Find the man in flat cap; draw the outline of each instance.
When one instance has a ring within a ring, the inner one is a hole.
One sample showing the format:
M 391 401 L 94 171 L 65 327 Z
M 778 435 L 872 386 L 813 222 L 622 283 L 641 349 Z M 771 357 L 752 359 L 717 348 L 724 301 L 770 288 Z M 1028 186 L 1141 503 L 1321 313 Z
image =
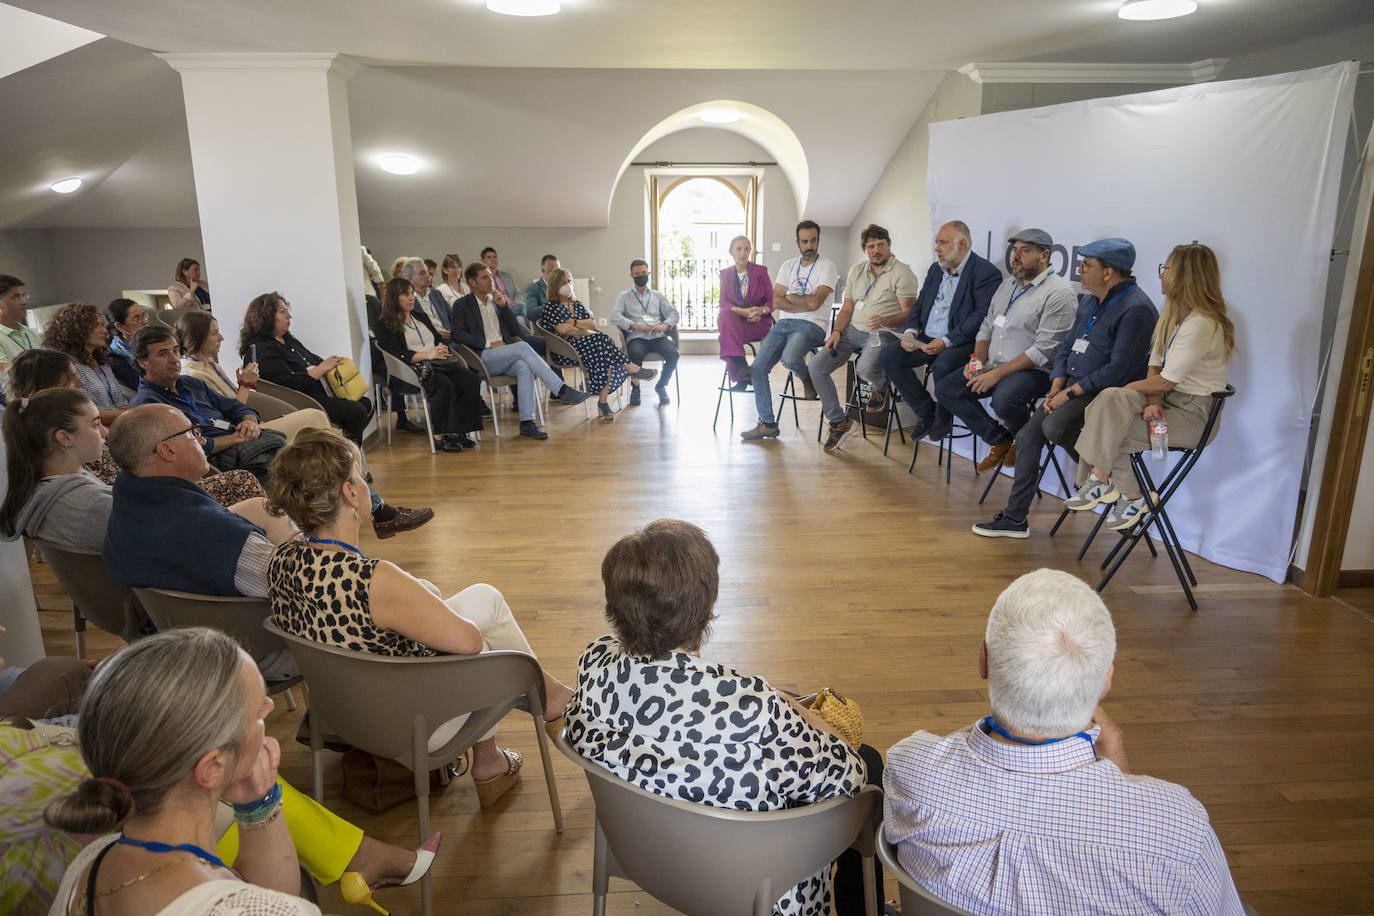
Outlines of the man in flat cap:
M 975 340 L 974 355 L 961 373 L 951 372 L 936 383 L 936 401 L 990 446 L 988 454 L 977 466 L 979 472 L 996 469 L 1000 465 L 1013 466 L 1016 459 L 1014 437 L 1029 418 L 1033 404 L 1050 389 L 1049 367 L 1063 336 L 1073 322 L 1077 301 L 1071 285 L 1050 268 L 1052 238 L 1045 230 L 1025 229 L 1010 239 L 1012 273 L 995 292 Z M 978 401 L 991 396 L 992 416 Z
M 1028 538 L 1028 512 L 1037 490 L 1041 452 L 1047 441 L 1062 446 L 1077 460 L 1074 445 L 1084 425 L 1085 411 L 1098 392 L 1109 387 L 1119 387 L 1145 377 L 1152 333 L 1159 314 L 1147 294 L 1138 286 L 1131 272 L 1136 256 L 1134 245 L 1122 237 L 1100 239 L 1079 248 L 1082 289 L 1074 324 L 1057 349 L 1050 374 L 1051 384 L 1045 400 L 1015 435 L 1015 477 L 1007 504 L 990 522 L 973 525 L 973 533 L 988 537 Z M 1079 470 L 1080 484 L 1086 472 Z

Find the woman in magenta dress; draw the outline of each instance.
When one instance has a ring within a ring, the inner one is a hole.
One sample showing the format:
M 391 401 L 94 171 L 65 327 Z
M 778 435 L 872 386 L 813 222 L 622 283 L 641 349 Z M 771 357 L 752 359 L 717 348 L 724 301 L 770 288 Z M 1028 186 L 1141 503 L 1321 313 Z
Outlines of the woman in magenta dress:
M 734 263 L 722 270 L 720 281 L 720 308 L 718 320 L 720 358 L 725 361 L 730 379 L 737 390 L 745 390 L 750 383 L 750 368 L 745 358 L 744 343 L 763 340 L 773 325 L 773 284 L 765 266 L 749 261 L 753 247 L 746 236 L 736 236 L 728 247 Z

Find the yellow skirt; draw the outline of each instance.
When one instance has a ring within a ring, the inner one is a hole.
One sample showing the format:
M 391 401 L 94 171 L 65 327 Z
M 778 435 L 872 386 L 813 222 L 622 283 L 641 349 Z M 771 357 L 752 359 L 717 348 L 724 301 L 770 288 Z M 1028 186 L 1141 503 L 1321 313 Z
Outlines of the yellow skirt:
M 337 882 L 358 850 L 364 834 L 363 830 L 331 812 L 278 777 L 277 782 L 282 788 L 282 815 L 285 820 L 300 862 L 319 883 L 327 885 Z M 221 837 L 218 844 L 218 854 L 225 863 L 232 865 L 236 859 L 239 846 L 238 828 L 234 823 Z

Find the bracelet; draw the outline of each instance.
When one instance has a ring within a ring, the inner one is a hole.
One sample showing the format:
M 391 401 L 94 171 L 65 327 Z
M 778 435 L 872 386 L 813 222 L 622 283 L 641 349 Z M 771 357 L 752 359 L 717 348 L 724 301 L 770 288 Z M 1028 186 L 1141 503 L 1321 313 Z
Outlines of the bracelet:
M 242 826 L 256 827 L 264 826 L 272 820 L 279 814 L 282 798 L 282 790 L 280 782 L 274 782 L 272 788 L 259 800 L 245 804 L 233 804 L 235 820 Z
M 236 812 L 235 820 L 241 832 L 266 828 L 281 816 L 282 810 L 282 805 L 278 802 L 269 812 L 265 817 L 251 821 L 240 820 Z

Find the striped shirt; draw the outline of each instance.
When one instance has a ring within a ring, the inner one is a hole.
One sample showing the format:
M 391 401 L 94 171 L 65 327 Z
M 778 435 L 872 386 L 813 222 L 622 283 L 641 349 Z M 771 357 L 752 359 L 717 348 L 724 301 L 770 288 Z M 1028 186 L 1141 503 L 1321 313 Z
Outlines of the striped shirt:
M 884 775 L 884 829 L 904 869 L 939 898 L 982 916 L 994 914 L 1242 914 L 1242 908 L 1221 848 L 1204 809 L 1182 786 L 1148 777 L 1123 774 L 1112 761 L 1097 758 L 1089 742 L 1077 737 L 1040 746 L 1011 745 L 992 738 L 981 722 L 942 738 L 921 730 L 896 744 L 888 753 Z M 1100 731 L 1096 725 L 1086 733 L 1095 741 Z

